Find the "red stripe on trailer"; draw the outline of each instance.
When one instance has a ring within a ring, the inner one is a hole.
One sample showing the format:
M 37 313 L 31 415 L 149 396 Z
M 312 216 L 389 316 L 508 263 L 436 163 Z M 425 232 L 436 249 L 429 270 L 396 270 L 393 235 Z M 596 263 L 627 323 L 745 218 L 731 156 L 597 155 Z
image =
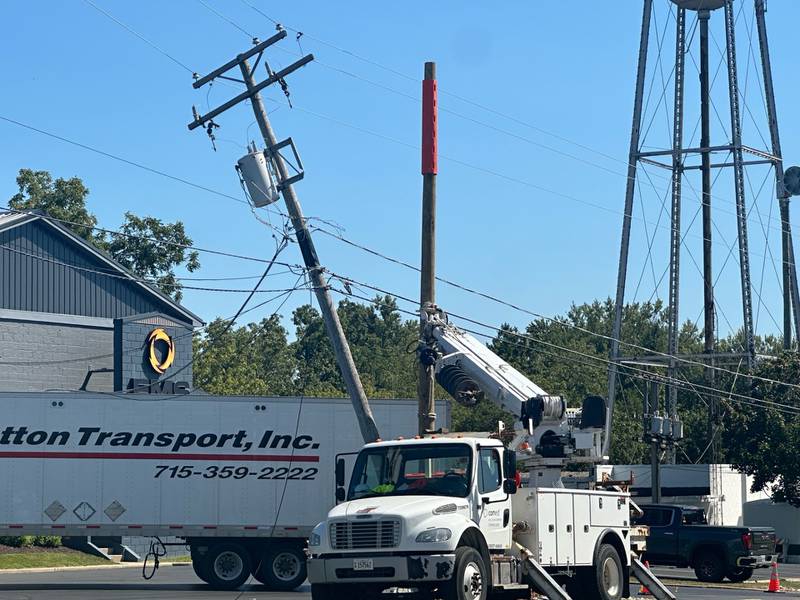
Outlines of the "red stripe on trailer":
M 437 83 L 435 79 L 424 79 L 422 83 L 422 158 L 421 171 L 423 175 L 428 174 L 437 174 Z
M 244 526 L 244 529 L 247 530 L 257 530 L 258 528 L 258 526 Z
M 100 527 L 100 525 L 86 525 L 85 527 L 88 529 L 99 529 Z
M 128 525 L 127 527 L 130 529 L 141 529 L 142 527 L 142 525 Z
M 171 525 L 170 524 L 169 529 L 181 529 L 184 527 L 181 525 Z
M 53 529 L 63 529 L 67 527 L 64 525 L 51 525 L 50 528 Z
M 56 459 L 111 459 L 176 460 L 217 461 L 223 460 L 241 462 L 319 462 L 320 457 L 313 455 L 252 455 L 240 454 L 158 453 L 75 452 L 19 451 L 1 451 L 0 458 L 33 458 Z
M 21 529 L 25 526 L 21 525 L 9 525 L 8 527 L 12 529 Z
M 202 529 L 215 529 L 218 527 L 216 526 L 211 525 L 207 525 L 202 527 L 204 528 Z

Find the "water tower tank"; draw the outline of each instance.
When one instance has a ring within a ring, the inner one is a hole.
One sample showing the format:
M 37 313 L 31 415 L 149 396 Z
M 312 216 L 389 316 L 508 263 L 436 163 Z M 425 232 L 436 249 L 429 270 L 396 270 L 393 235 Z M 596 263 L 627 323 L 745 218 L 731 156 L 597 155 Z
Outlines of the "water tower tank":
M 709 10 L 707 11 L 715 10 L 724 6 L 726 0 L 673 0 L 671 1 L 683 9 L 696 11 L 703 10 Z

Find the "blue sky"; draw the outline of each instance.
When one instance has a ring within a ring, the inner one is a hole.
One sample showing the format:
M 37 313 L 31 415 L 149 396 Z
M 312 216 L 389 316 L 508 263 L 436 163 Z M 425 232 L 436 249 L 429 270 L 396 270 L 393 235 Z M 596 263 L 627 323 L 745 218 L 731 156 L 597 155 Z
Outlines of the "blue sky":
M 438 274 L 547 315 L 565 312 L 570 305 L 614 294 L 642 3 L 559 2 L 549 3 L 331 3 L 204 0 L 249 33 L 265 39 L 275 26 L 247 5 L 252 4 L 279 21 L 306 33 L 299 43 L 319 60 L 288 78 L 295 110 L 290 110 L 278 89 L 267 92 L 267 105 L 278 137 L 292 136 L 305 162 L 306 178 L 296 186 L 305 214 L 337 223 L 349 239 L 413 263 L 418 264 L 421 179 L 419 172 L 420 84 L 424 60 L 437 61 L 440 94 Z M 202 130 L 187 131 L 193 103 L 202 113 L 239 92 L 230 85 L 194 91 L 190 74 L 85 2 L 74 0 L 59 2 L 6 2 L 0 46 L 4 83 L 0 114 L 237 197 L 242 196 L 233 166 L 256 131 L 249 106 L 242 105 L 220 117 L 216 153 Z M 267 230 L 244 206 L 0 121 L 0 196 L 5 200 L 15 192 L 14 176 L 21 167 L 45 169 L 60 177 L 80 176 L 91 190 L 89 205 L 104 227 L 116 228 L 127 210 L 171 220 L 181 219 L 198 246 L 269 258 L 275 246 Z M 195 0 L 126 3 L 92 0 L 199 74 L 206 73 L 249 47 L 249 37 Z M 666 297 L 666 280 L 655 286 L 666 265 L 668 233 L 661 206 L 668 172 L 649 169 L 653 187 L 644 179 L 633 240 L 628 298 Z M 750 215 L 752 268 L 759 332 L 775 332 L 780 321 L 778 225 L 768 172 L 752 172 L 753 191 L 767 181 Z M 788 0 L 771 0 L 767 14 L 786 165 L 798 156 L 798 115 L 789 109 L 797 93 L 794 40 L 800 5 Z M 322 263 L 334 271 L 413 298 L 418 296 L 418 275 L 319 234 L 316 240 Z M 668 115 L 659 101 L 666 81 L 669 100 L 673 25 L 668 0 L 656 0 L 647 121 L 654 121 L 645 144 L 655 148 L 669 145 Z M 738 25 L 740 77 L 746 89 L 745 144 L 764 147 L 758 132 L 767 136 L 752 47 L 752 0 L 741 0 Z M 695 320 L 702 304 L 700 279 L 692 261 L 702 257 L 694 180 L 685 194 L 682 318 Z M 446 309 L 492 323 L 526 324 L 530 317 L 442 285 L 437 298 Z M 719 272 L 735 237 L 730 171 L 720 177 L 715 255 Z M 741 325 L 735 252 L 719 275 L 720 333 Z M 234 314 L 244 295 L 187 290 L 183 303 L 206 319 Z M 201 255 L 203 269 L 192 276 L 210 278 L 258 275 L 259 264 Z M 713 89 L 721 119 L 714 124 L 715 143 L 725 143 L 727 99 L 723 69 Z M 696 128 L 697 71 L 687 64 L 687 139 Z M 274 68 L 290 64 L 301 51 L 292 34 L 267 55 Z M 713 22 L 712 70 L 718 66 L 721 12 Z M 290 287 L 297 277 L 287 273 L 269 279 L 266 289 Z M 253 280 L 186 283 L 231 288 L 247 287 Z M 401 77 L 326 45 L 339 47 L 406 75 Z M 282 312 L 309 300 L 308 291 L 294 294 Z M 281 259 L 300 263 L 299 250 L 292 244 Z M 654 60 L 664 31 L 663 64 Z M 651 269 L 645 228 L 653 236 Z M 255 319 L 270 313 L 269 306 L 248 315 Z M 458 96 L 491 108 L 491 112 L 462 101 Z

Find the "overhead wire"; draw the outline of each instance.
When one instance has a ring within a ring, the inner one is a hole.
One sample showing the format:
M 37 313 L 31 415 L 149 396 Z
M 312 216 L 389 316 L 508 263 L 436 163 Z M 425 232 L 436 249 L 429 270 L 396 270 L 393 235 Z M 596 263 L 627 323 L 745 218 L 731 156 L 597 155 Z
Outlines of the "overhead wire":
M 581 358 L 607 365 L 611 363 L 610 359 L 557 344 L 526 334 L 489 324 L 455 313 L 448 313 L 448 316 L 496 332 L 491 335 L 462 326 L 458 327 L 469 333 L 496 341 L 497 334 L 506 335 L 535 342 L 555 350 L 573 354 Z M 736 393 L 731 393 L 739 403 L 755 406 L 772 408 L 777 411 L 792 414 L 800 414 L 800 407 Z M 665 383 L 670 383 L 686 389 L 685 383 L 679 379 L 657 374 L 624 363 L 617 366 L 628 376 L 633 376 L 650 381 L 655 380 Z M 344 296 L 355 297 L 371 304 L 390 306 L 378 299 L 362 296 L 351 291 L 331 287 L 330 289 Z M 416 303 L 417 301 L 375 286 L 371 286 L 362 282 L 354 282 L 359 285 L 410 303 Z M 698 388 L 712 395 L 728 394 L 727 391 L 701 384 L 693 384 Z M 400 312 L 410 315 L 417 316 L 414 312 L 395 307 Z M 772 383 L 779 385 L 792 385 L 785 382 L 766 379 Z M 523 347 L 531 349 L 528 345 Z

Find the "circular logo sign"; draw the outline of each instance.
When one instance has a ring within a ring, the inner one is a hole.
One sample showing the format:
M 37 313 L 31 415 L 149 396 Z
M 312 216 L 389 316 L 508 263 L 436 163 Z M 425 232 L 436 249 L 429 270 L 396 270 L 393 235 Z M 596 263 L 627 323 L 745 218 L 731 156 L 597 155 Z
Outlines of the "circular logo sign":
M 147 338 L 147 347 L 149 364 L 156 373 L 162 374 L 173 364 L 175 357 L 175 349 L 173 339 L 161 328 L 157 328 L 150 332 Z

